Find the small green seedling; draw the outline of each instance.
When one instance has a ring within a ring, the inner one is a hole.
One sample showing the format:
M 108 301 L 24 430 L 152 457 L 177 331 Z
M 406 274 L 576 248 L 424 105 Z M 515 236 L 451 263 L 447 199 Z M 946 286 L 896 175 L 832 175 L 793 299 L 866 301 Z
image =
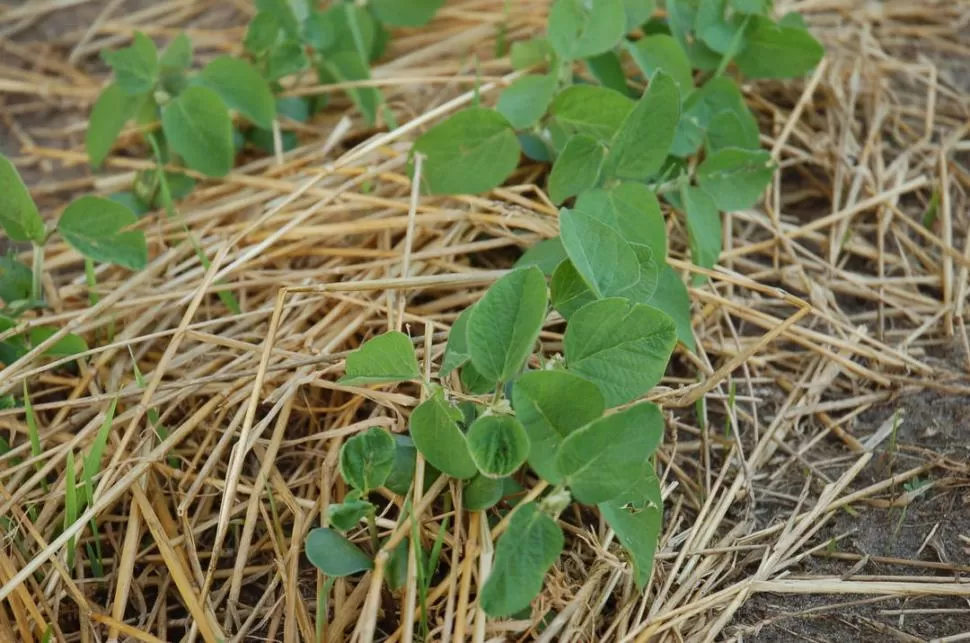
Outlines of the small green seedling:
M 451 376 L 439 374 L 440 381 L 423 382 L 426 398 L 412 413 L 409 435 L 429 466 L 464 482 L 465 510 L 487 511 L 503 500 L 505 481 L 530 469 L 553 488 L 538 501 L 517 506 L 504 536 L 498 542 L 493 570 L 479 597 L 489 615 L 507 616 L 525 609 L 541 588 L 544 576 L 561 552 L 564 538 L 556 519 L 571 501 L 598 506 L 629 552 L 640 586 L 648 579 L 661 522 L 662 503 L 652 457 L 662 440 L 665 424 L 658 406 L 636 401 L 657 384 L 676 344 L 676 324 L 663 312 L 621 297 L 595 298 L 577 311 L 565 328 L 564 355 L 533 371 L 526 366 L 546 359 L 535 351 L 538 336 L 550 313 L 549 283 L 538 267 L 517 268 L 496 282 L 451 330 L 441 373 L 474 371 L 483 391 L 467 413 L 452 401 L 455 393 L 467 397 L 473 392 L 453 390 Z M 341 451 L 341 474 L 354 491 L 327 511 L 333 528 L 314 530 L 307 541 L 308 558 L 328 575 L 353 574 L 370 568 L 371 556 L 339 535 L 375 514 L 365 494 L 395 478 L 395 470 L 413 471 L 413 452 L 382 429 L 372 429 L 349 440 Z M 373 338 L 348 357 L 345 382 L 379 384 L 421 379 L 412 343 L 401 333 L 389 333 Z M 372 527 L 371 551 L 376 554 L 378 537 Z M 607 408 L 626 406 L 609 414 Z
M 69 204 L 60 216 L 55 229 L 49 230 L 15 167 L 9 159 L 0 155 L 0 225 L 12 241 L 30 242 L 33 248 L 33 266 L 29 268 L 8 255 L 0 263 L 0 297 L 6 302 L 0 317 L 0 333 L 17 328 L 17 318 L 27 309 L 42 306 L 43 295 L 42 288 L 44 246 L 55 231 L 88 262 L 110 263 L 132 270 L 139 270 L 148 263 L 147 243 L 143 232 L 129 229 L 137 220 L 137 215 L 116 201 L 94 196 L 83 196 Z M 33 326 L 24 332 L 18 333 L 0 343 L 0 362 L 11 363 L 54 334 L 58 329 L 48 326 Z M 68 356 L 88 351 L 87 343 L 77 335 L 68 334 L 46 350 L 48 356 Z

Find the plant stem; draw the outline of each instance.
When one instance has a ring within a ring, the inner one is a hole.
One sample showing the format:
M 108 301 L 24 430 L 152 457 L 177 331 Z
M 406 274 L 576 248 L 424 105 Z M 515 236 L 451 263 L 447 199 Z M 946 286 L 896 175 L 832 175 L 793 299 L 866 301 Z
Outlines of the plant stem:
M 42 283 L 44 256 L 44 246 L 34 242 L 33 247 L 32 276 L 32 280 L 31 295 L 32 303 L 38 303 L 42 301 L 43 297 L 43 287 Z
M 368 511 L 367 515 L 368 527 L 370 538 L 372 551 L 376 554 L 380 548 L 379 539 L 376 521 L 376 508 L 372 505 Z

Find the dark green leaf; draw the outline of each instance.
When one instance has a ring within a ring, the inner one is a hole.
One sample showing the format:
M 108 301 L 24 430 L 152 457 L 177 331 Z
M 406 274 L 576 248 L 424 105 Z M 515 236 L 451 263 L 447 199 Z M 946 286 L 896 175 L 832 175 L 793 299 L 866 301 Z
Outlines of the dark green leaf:
M 288 118 L 300 123 L 304 123 L 308 121 L 311 115 L 311 105 L 308 99 L 300 97 L 283 97 L 275 99 L 275 108 L 278 115 L 282 117 Z
M 712 79 L 686 99 L 684 107 L 684 113 L 678 126 L 672 153 L 678 156 L 685 157 L 694 153 L 702 141 L 705 133 L 715 116 L 723 112 L 730 112 L 736 116 L 740 127 L 733 135 L 738 142 L 736 146 L 751 149 L 758 149 L 760 145 L 758 123 L 744 101 L 743 96 L 735 83 L 729 78 L 722 76 Z
M 404 587 L 407 582 L 407 572 L 410 549 L 410 538 L 405 538 L 394 548 L 387 563 L 385 578 L 388 586 L 391 591 L 397 591 Z
M 806 30 L 796 27 L 786 27 L 775 25 L 771 20 L 761 17 L 754 17 L 752 26 L 746 35 L 744 48 L 735 57 L 735 62 L 742 73 L 751 78 L 791 78 L 805 75 L 818 65 L 824 55 L 824 50 L 820 43 Z
M 256 0 L 256 7 L 258 11 L 272 14 L 290 38 L 297 39 L 300 35 L 300 26 L 307 18 L 309 14 L 309 5 L 308 0 Z
M 558 124 L 568 132 L 584 134 L 602 142 L 609 142 L 634 108 L 635 103 L 621 93 L 606 88 L 589 85 L 574 85 L 564 90 L 557 95 L 550 108 L 550 113 Z
M 369 80 L 370 76 L 369 68 L 365 60 L 355 51 L 343 51 L 330 55 L 323 63 L 334 78 L 340 82 L 349 82 Z M 351 87 L 346 90 L 351 99 L 364 116 L 367 123 L 372 126 L 376 121 L 377 112 L 381 102 L 381 95 L 378 89 L 373 87 Z
M 86 352 L 89 348 L 85 340 L 77 334 L 69 333 L 56 342 L 44 352 L 44 356 L 59 357 L 67 357 L 77 355 Z M 31 329 L 28 334 L 31 346 L 36 347 L 57 333 L 60 329 L 50 326 L 39 326 Z
M 310 531 L 307 537 L 306 548 L 306 556 L 314 566 L 329 576 L 336 577 L 343 577 L 353 575 L 373 568 L 373 562 L 368 556 L 338 532 L 328 528 L 318 528 Z
M 467 362 L 461 370 L 460 377 L 461 384 L 466 392 L 475 395 L 481 395 L 493 392 L 496 387 L 496 381 L 488 378 L 484 376 L 476 370 L 471 362 Z
M 275 144 L 275 138 L 272 131 L 258 128 L 253 128 L 247 132 L 246 139 L 255 147 L 268 154 L 274 154 L 276 149 Z M 299 146 L 299 140 L 297 136 L 294 132 L 285 131 L 281 133 L 280 139 L 282 151 L 287 152 L 292 150 Z
M 698 2 L 679 0 L 675 2 L 667 3 L 668 21 L 671 33 L 678 41 L 681 46 L 688 54 L 693 66 L 704 71 L 713 71 L 717 69 L 721 61 L 721 55 L 709 49 L 698 36 L 692 33 L 696 19 Z
M 748 147 L 743 125 L 739 116 L 732 111 L 722 111 L 715 115 L 710 122 L 707 133 L 707 153 L 711 154 L 725 148 L 743 148 Z M 758 149 L 758 145 L 747 149 Z
M 0 298 L 9 306 L 12 302 L 25 301 L 31 299 L 32 281 L 32 274 L 31 269 L 19 261 L 12 255 L 0 256 Z
M 694 26 L 697 36 L 713 51 L 723 55 L 729 55 L 736 51 L 740 31 L 746 28 L 748 23 L 742 15 L 725 16 L 725 8 L 726 0 L 716 0 L 700 3 Z
M 658 262 L 663 261 L 666 256 L 666 234 L 665 223 L 659 202 L 653 192 L 642 183 L 622 183 L 609 189 L 594 189 L 583 192 L 576 202 L 575 209 L 589 215 L 612 228 L 629 243 L 648 246 L 652 252 L 653 259 Z
M 567 60 L 592 57 L 609 50 L 622 39 L 626 28 L 626 18 L 623 0 L 592 0 L 588 3 L 577 0 L 556 0 L 549 12 L 548 23 L 549 39 L 554 49 L 559 56 Z
M 714 201 L 708 193 L 702 188 L 690 186 L 683 189 L 683 198 L 687 216 L 687 221 L 690 238 L 692 260 L 694 264 L 705 269 L 709 269 L 716 265 L 722 246 L 722 231 L 720 214 Z
M 414 154 L 421 154 L 426 157 L 422 167 L 421 183 L 424 192 L 434 194 L 474 194 L 488 191 L 502 183 L 517 167 L 519 160 L 519 145 L 513 129 L 506 119 L 496 111 L 484 108 L 469 108 L 457 113 L 424 134 L 416 141 L 412 149 Z
M 522 149 L 522 153 L 529 159 L 542 163 L 550 163 L 553 159 L 549 146 L 540 135 L 528 133 L 518 133 L 517 138 Z
M 648 403 L 642 403 L 595 421 L 575 431 L 564 439 L 557 454 L 557 466 L 574 498 L 585 504 L 597 504 L 614 499 L 641 480 L 647 467 L 651 466 L 650 457 L 663 440 L 664 420 L 658 407 Z
M 596 300 L 596 296 L 576 269 L 572 262 L 567 259 L 559 264 L 554 273 L 551 280 L 551 298 L 553 307 L 567 320 L 571 318 L 573 314 L 588 303 Z
M 768 152 L 727 148 L 718 151 L 707 157 L 697 170 L 697 180 L 700 185 L 713 199 L 719 209 L 726 211 L 741 210 L 752 206 L 761 196 L 773 177 L 776 167 Z
M 648 305 L 660 310 L 665 313 L 675 322 L 677 339 L 691 351 L 696 351 L 696 344 L 692 330 L 691 317 L 691 303 L 689 294 L 683 282 L 674 270 L 669 266 L 665 265 L 661 270 L 656 290 Z
M 193 51 L 192 43 L 186 34 L 182 32 L 171 41 L 161 55 L 159 59 L 159 65 L 163 73 L 169 73 L 180 74 L 186 70 L 191 66 Z
M 372 338 L 363 343 L 360 348 L 348 355 L 346 362 L 346 374 L 338 382 L 351 386 L 363 384 L 386 383 L 421 379 L 421 373 L 410 337 L 399 331 L 392 331 Z
M 467 436 L 468 449 L 478 469 L 483 475 L 498 479 L 512 474 L 524 463 L 529 453 L 529 439 L 523 426 L 515 417 L 507 415 L 485 415 L 477 419 L 470 427 Z
M 546 111 L 552 99 L 557 87 L 556 78 L 552 75 L 527 75 L 518 79 L 502 92 L 496 108 L 508 121 L 516 129 L 527 129 L 536 124 Z
M 548 300 L 545 278 L 537 267 L 515 269 L 494 283 L 472 310 L 467 325 L 467 344 L 475 370 L 491 381 L 507 381 L 513 378 L 524 365 L 532 351 L 547 314 Z
M 102 57 L 107 64 L 112 67 L 115 73 L 116 83 L 124 93 L 134 96 L 144 94 L 152 90 L 158 77 L 159 68 L 157 48 L 153 41 L 140 32 L 135 32 L 132 46 L 115 51 L 102 51 Z
M 630 556 L 633 566 L 634 580 L 638 588 L 643 589 L 649 581 L 653 565 L 655 553 L 663 520 L 662 503 L 660 496 L 659 482 L 651 467 L 643 480 L 635 485 L 638 494 L 642 500 L 648 497 L 659 499 L 648 502 L 644 501 L 642 506 L 638 507 L 629 502 L 626 493 L 621 498 L 597 505 L 601 514 L 616 534 L 618 539 Z
M 559 236 L 541 241 L 530 248 L 519 258 L 515 265 L 516 268 L 531 266 L 538 266 L 546 276 L 551 276 L 562 261 L 568 258 Z
M 777 23 L 779 27 L 796 28 L 807 30 L 807 25 L 803 17 L 797 12 L 793 11 L 785 14 Z
M 528 607 L 531 601 L 541 590 L 545 574 L 558 558 L 564 546 L 564 537 L 561 529 L 553 519 L 541 511 L 535 503 L 529 503 L 518 508 L 509 523 L 508 529 L 498 542 L 493 568 L 485 583 L 480 600 L 483 610 L 492 617 L 500 617 L 512 615 Z
M 229 108 L 236 110 L 260 127 L 269 130 L 276 115 L 275 101 L 269 87 L 254 67 L 244 60 L 226 55 L 217 57 L 206 66 L 200 74 L 205 85 L 216 92 Z
M 405 496 L 410 489 L 416 467 L 416 459 L 417 449 L 409 436 L 395 434 L 395 456 L 391 471 L 384 485 L 387 489 L 400 496 Z
M 321 52 L 328 56 L 339 53 L 356 53 L 361 61 L 367 61 L 373 48 L 377 32 L 375 20 L 365 8 L 349 3 L 339 3 L 320 13 L 315 20 L 317 24 L 316 29 L 324 29 L 333 35 L 333 40 L 327 48 L 321 48 Z
M 624 8 L 626 19 L 626 26 L 625 31 L 628 33 L 639 27 L 648 21 L 656 8 L 655 0 L 623 0 Z
M 628 243 L 612 228 L 604 224 L 582 211 L 563 209 L 560 215 L 560 231 L 562 242 L 573 265 L 598 298 L 607 297 L 626 291 L 640 280 L 640 268 L 638 258 Z
M 631 94 L 619 56 L 614 51 L 607 51 L 602 54 L 586 59 L 587 66 L 594 77 L 604 86 L 627 96 Z
M 556 455 L 562 440 L 574 431 L 600 417 L 605 409 L 603 397 L 596 385 L 572 373 L 560 370 L 545 370 L 526 373 L 516 380 L 512 397 L 514 409 L 528 436 L 530 443 L 528 459 L 529 465 L 545 480 L 551 484 L 558 484 L 562 478 L 556 464 Z
M 597 185 L 604 160 L 606 156 L 606 148 L 594 139 L 582 134 L 577 134 L 571 138 L 556 160 L 549 178 L 548 190 L 551 201 L 558 204 L 569 198 Z
M 327 513 L 330 524 L 337 529 L 343 531 L 348 531 L 355 528 L 370 512 L 374 510 L 374 506 L 369 502 L 360 498 L 360 494 L 355 490 L 344 499 L 344 502 L 337 504 L 330 504 L 327 509 Z
M 436 12 L 444 5 L 444 0 L 371 0 L 370 5 L 377 19 L 390 26 L 413 27 L 423 26 L 431 20 Z
M 267 80 L 274 82 L 291 75 L 297 74 L 309 68 L 309 60 L 306 55 L 303 45 L 293 40 L 287 40 L 270 50 L 267 62 Z
M 730 0 L 731 7 L 736 11 L 749 14 L 764 14 L 768 8 L 768 0 Z
M 162 109 L 162 121 L 164 133 L 169 144 L 185 161 L 189 167 L 210 176 L 220 177 L 227 175 L 233 166 L 234 152 L 232 137 L 232 122 L 227 108 L 217 93 L 205 87 L 191 86 Z
M 627 117 L 613 138 L 605 170 L 607 175 L 622 179 L 642 180 L 652 175 L 660 169 L 670 150 L 680 115 L 680 94 L 676 84 L 668 74 L 657 71 L 651 79 L 648 89 Z
M 0 223 L 10 240 L 21 242 L 31 241 L 36 244 L 43 244 L 46 236 L 45 224 L 28 190 L 12 162 L 0 153 Z
M 304 26 L 304 41 L 318 51 L 332 51 L 337 39 L 336 26 L 336 22 L 334 17 L 320 11 L 312 10 Z
M 58 223 L 58 231 L 71 246 L 84 256 L 101 263 L 113 263 L 137 271 L 147 265 L 148 255 L 144 232 L 137 230 L 124 230 L 138 221 L 137 215 L 123 205 L 105 198 L 92 196 L 83 196 L 70 204 L 65 210 Z
M 107 198 L 126 207 L 138 216 L 145 215 L 150 209 L 150 204 L 146 204 L 142 199 L 129 190 L 108 195 Z
M 445 352 L 439 374 L 439 378 L 444 378 L 457 368 L 461 367 L 470 360 L 470 353 L 467 347 L 467 322 L 473 307 L 468 307 L 458 317 L 450 330 Z
M 629 42 L 625 45 L 632 57 L 647 78 L 651 78 L 658 71 L 662 71 L 670 76 L 676 84 L 682 96 L 686 96 L 693 88 L 693 78 L 691 64 L 684 51 L 673 37 L 666 35 L 651 35 L 634 42 Z
M 191 177 L 181 173 L 175 173 L 165 172 L 165 179 L 168 186 L 169 196 L 174 202 L 185 198 L 195 189 L 196 181 Z M 152 204 L 155 207 L 164 207 L 164 202 L 163 197 L 160 190 Z
M 341 448 L 340 457 L 340 472 L 345 481 L 359 491 L 366 493 L 383 486 L 390 474 L 395 460 L 395 442 L 390 433 L 380 428 L 372 428 L 347 440 Z
M 673 321 L 664 313 L 644 304 L 634 304 L 625 299 L 612 298 L 594 302 L 583 307 L 571 317 L 564 339 L 565 356 L 569 370 L 582 376 L 598 385 L 605 398 L 607 407 L 613 407 L 633 400 L 647 392 L 661 380 L 676 341 L 676 329 Z
M 90 163 L 95 168 L 99 167 L 108 155 L 114 142 L 123 129 L 125 124 L 134 116 L 143 97 L 137 96 L 129 96 L 115 83 L 111 83 L 104 88 L 93 106 L 88 126 L 85 135 L 85 143 Z
M 464 509 L 468 511 L 484 511 L 496 505 L 502 498 L 504 494 L 504 479 L 496 479 L 482 475 L 478 475 L 466 484 L 462 492 L 462 504 Z
M 271 49 L 279 39 L 281 27 L 280 22 L 272 12 L 260 11 L 253 18 L 248 25 L 244 41 L 244 47 L 250 54 L 260 55 Z
M 428 462 L 444 473 L 458 479 L 470 479 L 479 473 L 469 452 L 465 436 L 458 427 L 457 420 L 461 419 L 460 411 L 447 402 L 442 391 L 440 389 L 413 410 L 410 420 L 410 434 L 414 444 Z

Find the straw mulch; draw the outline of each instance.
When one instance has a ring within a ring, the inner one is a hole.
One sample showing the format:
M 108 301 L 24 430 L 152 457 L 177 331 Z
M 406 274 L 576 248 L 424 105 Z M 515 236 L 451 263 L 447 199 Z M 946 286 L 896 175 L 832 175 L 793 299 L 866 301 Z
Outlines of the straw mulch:
M 567 549 L 529 618 L 492 623 L 477 608 L 474 597 L 498 536 L 477 517 L 447 512 L 441 480 L 416 504 L 426 546 L 448 519 L 444 550 L 426 602 L 433 640 L 647 641 L 969 639 L 970 562 L 968 316 L 970 145 L 970 5 L 947 0 L 914 2 L 802 0 L 775 4 L 800 10 L 831 53 L 805 81 L 745 86 L 765 141 L 783 167 L 761 206 L 724 217 L 726 252 L 707 284 L 692 289 L 698 354 L 680 352 L 654 395 L 669 417 L 667 441 L 660 458 L 668 511 L 650 591 L 637 593 L 616 540 L 594 513 L 566 512 Z M 137 275 L 104 266 L 97 273 L 100 303 L 90 307 L 80 258 L 61 244 L 50 247 L 44 319 L 86 336 L 93 347 L 79 368 L 29 358 L 0 371 L 0 391 L 21 395 L 25 382 L 40 419 L 41 455 L 32 458 L 22 409 L 0 411 L 0 427 L 14 449 L 0 460 L 0 515 L 8 521 L 0 554 L 0 640 L 38 641 L 47 623 L 57 641 L 312 641 L 322 580 L 301 555 L 306 534 L 345 490 L 335 468 L 340 441 L 369 426 L 403 431 L 419 391 L 409 388 L 366 390 L 337 385 L 346 352 L 388 328 L 404 328 L 434 371 L 454 317 L 536 240 L 557 234 L 556 210 L 543 194 L 544 168 L 525 164 L 507 186 L 482 196 L 417 199 L 404 172 L 408 147 L 419 132 L 473 101 L 477 81 L 483 102 L 492 103 L 513 70 L 495 55 L 495 38 L 524 39 L 543 30 L 545 3 L 452 1 L 429 28 L 398 33 L 375 76 L 403 126 L 393 131 L 365 129 L 342 95 L 308 126 L 289 123 L 303 145 L 281 158 L 248 158 L 225 180 L 205 182 L 180 207 L 212 261 L 203 269 L 179 224 L 156 212 L 143 220 L 154 259 Z M 164 41 L 186 28 L 201 60 L 238 48 L 251 2 L 40 0 L 0 9 L 0 109 L 6 146 L 50 218 L 75 193 L 123 190 L 148 162 L 136 134 L 128 134 L 103 173 L 90 175 L 81 143 L 86 116 L 105 74 L 95 52 L 122 45 L 136 28 Z M 396 596 L 366 575 L 337 582 L 328 598 L 327 640 L 409 641 L 422 609 L 413 580 Z M 83 457 L 115 398 L 119 401 L 92 508 L 65 533 L 65 459 Z M 671 213 L 668 223 L 675 268 L 690 271 L 683 219 Z M 86 550 L 94 519 L 104 552 L 105 577 L 95 577 Z M 389 497 L 379 526 L 385 534 L 398 533 L 399 498 Z M 215 295 L 220 288 L 235 292 L 244 313 L 232 316 Z M 65 541 L 80 532 L 76 564 L 66 569 Z M 562 327 L 551 323 L 541 340 L 555 352 Z M 168 433 L 161 439 L 148 422 L 155 411 Z

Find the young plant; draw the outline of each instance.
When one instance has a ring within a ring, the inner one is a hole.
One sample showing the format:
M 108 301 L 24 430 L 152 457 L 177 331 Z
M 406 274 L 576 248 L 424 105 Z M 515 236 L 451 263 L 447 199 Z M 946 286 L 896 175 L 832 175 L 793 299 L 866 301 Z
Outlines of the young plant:
M 197 73 L 189 74 L 193 55 L 192 45 L 186 34 L 179 34 L 160 55 L 154 42 L 142 33 L 136 32 L 131 46 L 115 51 L 102 52 L 103 60 L 114 69 L 114 81 L 103 89 L 93 108 L 86 136 L 86 145 L 92 167 L 100 167 L 125 125 L 134 119 L 146 137 L 153 137 L 159 146 L 165 163 L 179 158 L 188 167 L 209 176 L 222 177 L 231 170 L 237 150 L 231 112 L 236 112 L 258 127 L 269 129 L 276 117 L 276 105 L 268 84 L 254 67 L 244 60 L 226 55 L 218 56 Z M 157 206 L 158 185 L 151 173 L 143 173 L 133 192 L 134 199 L 142 208 Z M 185 188 L 191 190 L 191 184 L 181 178 Z M 160 122 L 160 132 L 153 131 Z
M 525 466 L 552 487 L 540 500 L 515 507 L 508 529 L 498 542 L 493 569 L 479 596 L 482 606 L 491 616 L 508 616 L 524 609 L 541 589 L 543 578 L 562 550 L 564 537 L 556 519 L 571 501 L 598 506 L 631 556 L 638 585 L 648 580 L 661 521 L 662 504 L 652 456 L 662 440 L 665 425 L 659 408 L 649 403 L 634 403 L 660 380 L 676 342 L 676 325 L 665 313 L 625 297 L 607 297 L 589 302 L 575 311 L 565 328 L 564 355 L 550 359 L 534 353 L 539 333 L 550 313 L 547 277 L 535 266 L 516 269 L 497 281 L 453 327 L 437 382 L 423 382 L 426 398 L 411 414 L 410 438 L 430 466 L 465 483 L 465 510 L 486 511 L 501 501 L 509 477 L 533 481 Z M 410 339 L 399 332 L 373 338 L 347 358 L 345 384 L 370 384 L 420 380 L 420 371 Z M 389 479 L 396 460 L 391 436 L 382 429 L 373 429 L 347 442 L 341 453 L 341 473 L 356 490 L 371 489 Z M 306 546 L 310 560 L 330 576 L 369 570 L 371 558 L 331 528 L 312 531 Z M 372 511 L 353 494 L 349 508 L 346 501 L 330 509 L 331 522 L 339 529 L 350 527 L 333 519 L 348 512 L 355 523 Z M 452 391 L 450 373 L 460 368 L 462 381 L 475 381 L 474 390 Z M 471 407 L 460 408 L 452 402 L 454 394 L 478 395 Z
M 0 333 L 17 327 L 17 319 L 26 309 L 43 306 L 42 280 L 43 276 L 44 245 L 55 231 L 87 261 L 115 264 L 131 270 L 139 270 L 147 264 L 148 254 L 144 232 L 127 229 L 138 220 L 135 214 L 117 202 L 101 197 L 83 196 L 69 204 L 62 214 L 54 230 L 49 230 L 15 167 L 7 158 L 0 155 L 0 225 L 12 241 L 32 243 L 33 260 L 31 269 L 10 256 L 0 261 L 0 297 L 6 302 L 0 317 Z M 9 364 L 28 352 L 30 347 L 42 343 L 58 330 L 48 326 L 32 326 L 26 334 L 20 333 L 0 342 L 0 362 Z M 88 348 L 82 337 L 70 333 L 47 349 L 45 356 L 67 356 L 85 352 Z

